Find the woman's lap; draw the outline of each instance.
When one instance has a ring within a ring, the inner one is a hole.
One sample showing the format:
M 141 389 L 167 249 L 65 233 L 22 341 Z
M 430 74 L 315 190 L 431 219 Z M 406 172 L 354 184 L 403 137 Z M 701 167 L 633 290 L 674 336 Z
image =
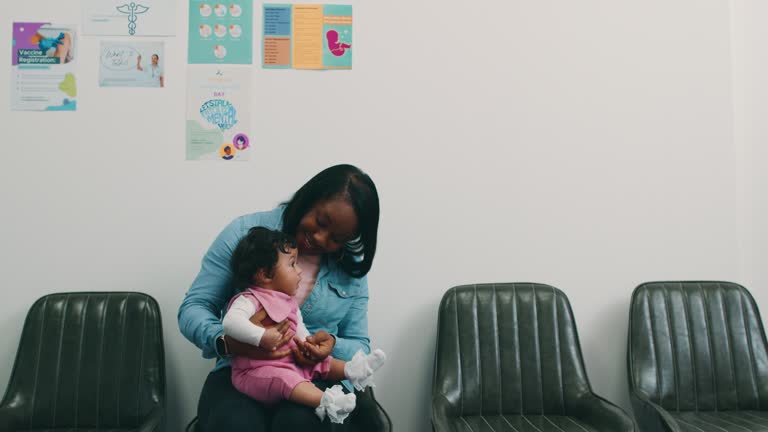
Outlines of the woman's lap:
M 236 390 L 232 384 L 230 368 L 225 368 L 209 374 L 203 387 L 198 405 L 198 432 L 230 431 L 235 432 L 268 432 L 267 425 L 267 413 L 263 405 Z
M 314 408 L 301 405 L 288 401 L 282 401 L 274 407 L 267 407 L 260 403 L 241 393 L 232 385 L 230 368 L 225 368 L 209 374 L 203 387 L 198 406 L 198 415 L 199 419 L 198 432 L 217 432 L 221 431 L 242 432 L 282 432 L 296 430 L 304 432 L 351 432 L 357 430 L 350 425 L 350 419 L 357 413 L 353 413 L 343 425 L 331 424 L 327 419 L 322 423 L 314 412 Z M 317 384 L 323 390 L 328 386 L 323 383 Z M 271 424 L 271 428 L 267 429 L 266 424 Z

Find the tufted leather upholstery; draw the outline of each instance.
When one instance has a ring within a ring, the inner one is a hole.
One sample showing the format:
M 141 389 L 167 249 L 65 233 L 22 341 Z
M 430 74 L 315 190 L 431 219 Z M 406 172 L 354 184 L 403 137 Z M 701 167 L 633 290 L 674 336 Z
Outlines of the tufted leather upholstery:
M 631 396 L 636 415 L 643 431 L 728 432 L 768 432 L 768 348 L 758 309 L 750 293 L 743 286 L 726 282 L 656 282 L 641 284 L 633 294 L 630 313 L 630 328 L 628 348 L 628 361 Z
M 568 299 L 560 290 L 548 285 L 510 283 L 460 286 L 450 289 L 440 303 L 432 404 L 432 422 L 435 431 L 593 432 L 626 432 L 635 430 L 633 422 L 622 410 L 594 394 L 585 373 L 576 329 Z
M 165 403 L 165 366 L 160 311 L 155 299 L 145 294 L 121 292 L 51 294 L 33 303 L 25 321 L 13 370 L 5 396 L 0 404 L 0 432 L 24 431 L 114 432 L 153 432 L 161 429 Z

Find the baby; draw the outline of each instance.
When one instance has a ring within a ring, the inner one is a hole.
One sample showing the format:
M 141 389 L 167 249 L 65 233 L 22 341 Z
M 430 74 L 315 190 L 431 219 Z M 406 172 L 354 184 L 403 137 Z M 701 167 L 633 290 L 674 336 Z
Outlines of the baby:
M 223 322 L 225 334 L 237 340 L 267 349 L 274 349 L 282 334 L 274 328 L 266 330 L 251 323 L 250 318 L 263 309 L 268 317 L 262 324 L 269 325 L 287 320 L 291 331 L 303 342 L 310 334 L 303 323 L 298 304 L 294 297 L 301 279 L 301 270 L 297 263 L 297 249 L 290 237 L 280 232 L 254 226 L 239 243 L 232 256 L 233 281 L 242 291 L 231 300 Z M 372 379 L 373 372 L 382 366 L 386 358 L 384 351 L 376 350 L 368 356 L 358 351 L 350 362 L 345 362 L 328 356 L 312 366 L 300 366 L 292 356 L 274 360 L 256 360 L 241 356 L 231 358 L 233 386 L 243 393 L 261 402 L 272 403 L 285 399 L 315 408 L 315 412 L 321 420 L 328 416 L 333 423 L 342 423 L 355 407 L 356 399 L 354 394 L 345 394 L 338 384 L 323 392 L 312 383 L 312 379 L 320 378 L 333 381 L 348 379 L 359 391 L 373 384 Z M 296 342 L 290 341 L 291 346 L 295 348 Z

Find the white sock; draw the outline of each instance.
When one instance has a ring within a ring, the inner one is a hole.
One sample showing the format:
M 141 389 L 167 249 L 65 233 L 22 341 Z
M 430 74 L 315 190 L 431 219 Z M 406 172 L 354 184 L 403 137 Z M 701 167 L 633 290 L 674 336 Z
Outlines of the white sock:
M 358 351 L 349 362 L 347 362 L 344 369 L 345 375 L 357 390 L 363 390 L 367 387 L 374 387 L 373 377 L 373 373 L 383 365 L 386 359 L 386 355 L 381 349 L 377 349 L 368 355 L 363 354 L 362 351 Z
M 356 396 L 353 394 L 345 394 L 340 385 L 336 385 L 327 389 L 322 396 L 320 405 L 315 409 L 316 415 L 323 421 L 327 413 L 331 422 L 341 424 L 355 408 L 356 404 Z

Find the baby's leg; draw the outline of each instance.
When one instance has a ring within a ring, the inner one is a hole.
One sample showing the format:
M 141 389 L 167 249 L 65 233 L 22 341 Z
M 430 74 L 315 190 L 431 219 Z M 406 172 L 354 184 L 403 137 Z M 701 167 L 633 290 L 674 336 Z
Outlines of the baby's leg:
M 324 378 L 330 381 L 340 381 L 346 379 L 347 377 L 345 374 L 345 366 L 347 362 L 337 359 L 331 358 L 330 366 L 330 370 Z
M 333 423 L 342 423 L 346 418 L 354 409 L 356 405 L 356 396 L 353 394 L 345 394 L 339 385 L 334 386 L 323 392 L 310 382 L 305 381 L 296 385 L 290 395 L 289 400 L 301 404 L 316 408 L 314 409 L 316 414 L 322 421 L 327 415 Z
M 382 350 L 378 349 L 368 355 L 363 354 L 359 351 L 350 362 L 346 362 L 335 358 L 331 358 L 330 365 L 330 370 L 324 378 L 333 381 L 339 381 L 350 378 L 351 379 L 360 376 L 369 376 L 383 365 L 387 357 Z M 349 364 L 349 368 L 346 367 Z
M 232 381 L 235 388 L 245 394 L 261 402 L 270 403 L 274 403 L 289 398 L 294 388 L 299 384 L 308 380 L 297 370 L 293 370 L 281 367 L 277 367 L 265 365 L 250 369 L 241 369 L 233 368 Z
M 363 390 L 367 387 L 373 387 L 373 373 L 383 365 L 386 359 L 385 353 L 381 349 L 376 349 L 371 354 L 365 355 L 359 350 L 350 361 L 345 363 L 343 367 L 344 377 L 348 379 L 354 386 L 358 390 Z
M 300 404 L 316 408 L 320 405 L 323 394 L 323 392 L 312 383 L 307 381 L 297 384 L 290 395 L 289 400 Z

